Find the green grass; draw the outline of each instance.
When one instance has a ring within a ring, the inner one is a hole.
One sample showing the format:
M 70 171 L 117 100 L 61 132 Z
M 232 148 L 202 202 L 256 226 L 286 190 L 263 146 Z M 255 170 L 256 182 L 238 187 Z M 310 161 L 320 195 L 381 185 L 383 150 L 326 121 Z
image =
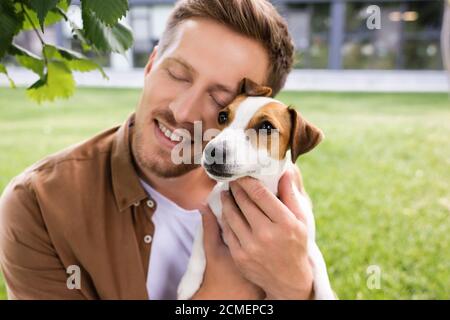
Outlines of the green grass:
M 398 94 L 304 93 L 284 92 L 279 99 L 298 106 L 307 118 L 324 130 L 327 139 L 316 149 L 299 160 L 307 189 L 314 202 L 319 245 L 327 261 L 332 284 L 341 299 L 450 299 L 450 102 L 446 94 Z M 139 90 L 125 90 L 79 89 L 75 97 L 67 101 L 58 102 L 51 105 L 37 106 L 25 99 L 23 90 L 0 89 L 0 192 L 9 180 L 35 161 L 66 146 L 87 138 L 108 127 L 122 123 L 138 102 Z M 366 268 L 376 264 L 381 270 L 381 289 L 368 289 Z M 0 298 L 6 298 L 4 284 L 0 279 Z

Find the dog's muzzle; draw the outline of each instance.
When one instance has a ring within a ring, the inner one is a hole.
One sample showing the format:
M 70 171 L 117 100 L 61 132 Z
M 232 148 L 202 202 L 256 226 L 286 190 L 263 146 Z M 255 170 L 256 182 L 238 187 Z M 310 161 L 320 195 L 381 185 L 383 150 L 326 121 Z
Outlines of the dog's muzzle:
M 228 178 L 234 176 L 230 171 L 232 166 L 229 164 L 227 164 L 227 150 L 226 141 L 221 142 L 223 143 L 209 144 L 205 147 L 204 154 L 204 159 L 202 164 L 206 171 L 211 175 L 217 177 Z

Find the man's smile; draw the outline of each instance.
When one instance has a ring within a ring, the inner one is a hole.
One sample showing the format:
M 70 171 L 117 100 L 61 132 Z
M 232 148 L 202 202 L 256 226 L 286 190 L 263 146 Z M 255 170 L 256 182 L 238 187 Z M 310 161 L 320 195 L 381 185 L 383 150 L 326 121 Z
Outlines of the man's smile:
M 154 120 L 154 124 L 155 124 L 154 128 L 155 135 L 162 145 L 163 145 L 171 149 L 181 142 L 183 138 L 181 135 L 179 135 L 157 120 Z

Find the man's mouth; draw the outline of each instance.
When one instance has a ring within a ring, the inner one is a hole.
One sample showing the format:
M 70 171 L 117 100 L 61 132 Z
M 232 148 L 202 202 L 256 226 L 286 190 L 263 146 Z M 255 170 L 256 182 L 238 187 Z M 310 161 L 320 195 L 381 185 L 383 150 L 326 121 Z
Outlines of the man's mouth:
M 165 126 L 165 125 L 160 122 L 156 120 L 155 119 L 156 124 L 160 130 L 164 135 L 167 138 L 172 142 L 173 142 L 177 143 L 182 141 L 183 139 L 184 138 L 180 135 L 179 135 Z
M 153 123 L 154 123 L 154 134 L 157 140 L 161 146 L 168 149 L 169 150 L 171 150 L 183 140 L 183 138 L 181 135 L 174 133 L 175 129 L 170 129 L 165 125 L 161 123 L 157 120 L 155 119 Z

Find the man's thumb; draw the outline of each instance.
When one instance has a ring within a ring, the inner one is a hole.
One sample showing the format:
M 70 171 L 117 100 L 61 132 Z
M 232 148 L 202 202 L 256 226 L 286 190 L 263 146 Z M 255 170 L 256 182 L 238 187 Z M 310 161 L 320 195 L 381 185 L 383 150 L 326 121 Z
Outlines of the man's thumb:
M 292 211 L 297 218 L 306 223 L 306 219 L 304 211 L 300 204 L 301 196 L 299 191 L 292 172 L 291 171 L 287 171 L 282 177 L 279 182 L 278 188 L 278 192 L 280 200 Z
M 211 210 L 206 204 L 199 209 L 202 215 L 202 221 L 203 229 L 204 237 L 203 235 L 205 251 L 208 252 L 217 248 L 221 241 L 220 233 L 220 229 L 217 220 L 215 216 Z

